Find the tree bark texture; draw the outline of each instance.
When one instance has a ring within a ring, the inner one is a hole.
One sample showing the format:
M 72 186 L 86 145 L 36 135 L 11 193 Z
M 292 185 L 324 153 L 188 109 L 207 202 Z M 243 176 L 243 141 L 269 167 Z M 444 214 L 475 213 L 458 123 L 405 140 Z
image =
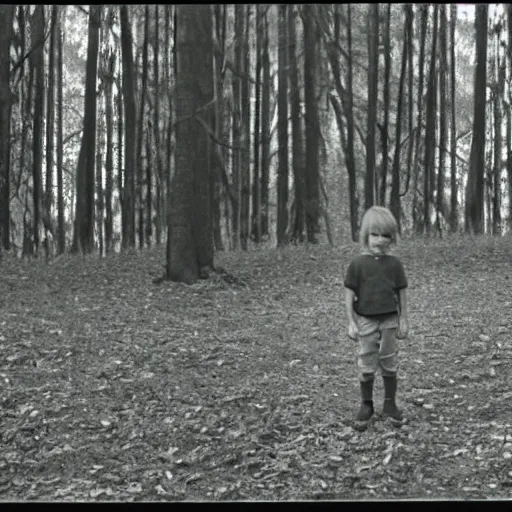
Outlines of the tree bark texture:
M 475 15 L 476 43 L 476 63 L 474 89 L 473 137 L 471 145 L 470 164 L 466 192 L 465 215 L 465 230 L 470 233 L 477 234 L 482 234 L 484 230 L 484 181 L 485 159 L 486 95 L 487 67 L 487 40 L 488 4 L 477 4 Z
M 210 185 L 210 162 L 211 150 L 208 132 L 196 117 L 200 117 L 207 125 L 211 126 L 213 92 L 212 15 L 209 5 L 189 5 L 179 4 L 177 10 L 176 41 L 177 45 L 176 54 L 176 166 L 171 194 L 171 210 L 169 232 L 169 256 L 167 264 L 167 276 L 170 280 L 191 283 L 207 268 L 213 268 L 213 246 Z
M 11 107 L 12 97 L 10 85 L 10 48 L 13 28 L 14 10 L 14 5 L 0 5 L 0 233 L 0 255 L 2 247 L 8 251 L 10 247 L 10 175 L 10 127 Z

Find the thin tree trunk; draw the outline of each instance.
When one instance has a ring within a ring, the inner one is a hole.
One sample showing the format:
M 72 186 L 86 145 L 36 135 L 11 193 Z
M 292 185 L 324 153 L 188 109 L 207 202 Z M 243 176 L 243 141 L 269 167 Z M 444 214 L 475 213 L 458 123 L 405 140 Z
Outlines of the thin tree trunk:
M 41 185 L 42 171 L 43 135 L 44 109 L 44 55 L 43 51 L 44 31 L 44 9 L 42 5 L 37 5 L 31 20 L 31 32 L 34 36 L 35 46 L 33 57 L 34 61 L 35 83 L 35 97 L 33 127 L 33 206 L 34 210 L 33 217 L 33 226 L 34 248 L 35 254 L 38 255 L 39 245 L 39 233 L 42 184 Z
M 65 12 L 64 7 L 59 14 L 58 18 L 57 39 L 57 146 L 56 150 L 57 158 L 57 199 L 58 221 L 58 248 L 59 254 L 65 253 L 65 232 L 64 209 L 63 172 L 63 25 L 62 18 Z
M 14 5 L 0 5 L 0 256 L 2 251 L 2 247 L 9 251 L 10 245 L 10 138 L 10 129 L 11 107 L 13 99 L 10 86 L 10 54 L 9 52 L 13 30 L 14 10 Z
M 418 233 L 423 233 L 425 220 L 422 215 L 422 209 L 418 203 L 419 161 L 421 146 L 421 139 L 423 119 L 423 101 L 424 79 L 425 53 L 425 47 L 428 17 L 428 6 L 425 4 L 421 4 L 420 9 L 421 14 L 420 21 L 420 34 L 419 71 L 417 106 L 417 121 L 415 143 L 415 148 L 413 170 L 413 189 L 412 212 L 413 228 Z
M 261 224 L 260 220 L 261 214 L 261 200 L 260 157 L 260 135 L 261 85 L 261 81 L 262 61 L 261 57 L 262 51 L 262 32 L 263 28 L 262 7 L 260 4 L 256 4 L 256 29 L 255 33 L 256 45 L 255 68 L 256 72 L 255 81 L 255 112 L 253 129 L 254 137 L 254 162 L 253 173 L 252 196 L 252 216 L 251 227 L 252 237 L 255 243 L 260 243 L 261 239 Z
M 278 42 L 279 46 L 278 53 L 278 167 L 277 190 L 277 245 L 282 246 L 286 244 L 286 233 L 288 222 L 287 213 L 289 164 L 288 159 L 288 75 L 287 71 L 288 65 L 288 57 L 287 47 L 288 43 L 287 30 L 287 21 L 288 7 L 285 3 L 278 6 Z
M 124 217 L 122 243 L 124 249 L 135 246 L 135 188 L 136 166 L 136 115 L 135 82 L 132 42 L 132 34 L 127 5 L 120 5 L 122 57 L 124 112 L 124 140 L 125 144 L 123 202 L 123 213 Z
M 240 161 L 241 181 L 240 236 L 241 247 L 244 251 L 248 249 L 249 228 L 250 196 L 250 83 L 247 77 L 249 75 L 250 67 L 249 40 L 249 20 L 251 4 L 246 4 L 243 11 L 244 15 L 244 25 L 242 45 L 241 67 L 244 77 L 241 81 L 241 139 L 240 143 L 241 147 Z
M 298 40 L 296 32 L 296 8 L 291 4 L 289 19 L 289 36 L 290 42 L 289 46 L 290 94 L 292 134 L 292 163 L 294 179 L 295 199 L 295 214 L 293 222 L 292 242 L 304 242 L 304 216 L 305 218 L 304 206 L 306 198 L 305 189 L 305 171 L 304 152 L 303 129 L 301 107 L 301 100 L 299 84 L 298 66 L 296 53 L 297 53 Z
M 414 28 L 413 22 L 414 16 L 412 4 L 407 3 L 405 7 L 406 14 L 407 36 L 407 43 L 408 51 L 407 55 L 408 77 L 408 98 L 407 102 L 408 108 L 408 113 L 407 117 L 408 121 L 408 144 L 406 169 L 407 167 L 405 190 L 400 193 L 400 197 L 404 196 L 409 190 L 414 146 L 414 78 L 413 55 L 414 50 L 413 39 L 413 34 Z
M 153 211 L 152 190 L 152 172 L 153 166 L 151 133 L 149 127 L 148 128 L 146 134 L 146 153 L 147 157 L 146 168 L 146 196 L 145 200 L 146 210 L 145 242 L 147 247 L 151 247 L 152 243 L 153 227 L 153 222 L 152 215 Z
M 77 176 L 75 224 L 72 248 L 74 252 L 81 251 L 85 254 L 94 251 L 94 210 L 95 176 L 96 138 L 96 120 L 97 102 L 96 87 L 98 62 L 99 32 L 101 17 L 101 7 L 96 5 L 89 5 L 89 12 L 88 41 L 86 71 L 86 80 L 84 104 L 84 127 L 77 169 Z
M 154 62 L 153 66 L 154 70 L 154 93 L 155 97 L 154 104 L 154 117 L 153 122 L 155 149 L 155 156 L 157 171 L 157 178 L 155 183 L 156 205 L 155 226 L 156 244 L 161 245 L 163 206 L 163 199 L 162 194 L 164 179 L 164 174 L 162 160 L 162 151 L 160 135 L 161 126 L 160 119 L 160 74 L 159 69 L 160 47 L 159 24 L 160 26 L 159 11 L 159 5 L 155 4 L 155 30 L 154 53 Z
M 149 5 L 145 4 L 144 27 L 144 32 L 142 66 L 142 83 L 140 95 L 140 102 L 138 111 L 137 128 L 136 179 L 136 202 L 138 206 L 138 229 L 139 247 L 144 248 L 144 212 L 145 208 L 143 194 L 143 179 L 144 175 L 142 153 L 144 138 L 144 129 L 145 109 L 147 90 L 148 66 L 149 12 Z
M 243 10 L 244 6 L 241 4 L 234 5 L 235 13 L 234 24 L 235 28 L 234 55 L 236 73 L 233 77 L 232 85 L 233 89 L 233 108 L 232 131 L 232 145 L 235 148 L 232 153 L 232 179 L 235 201 L 233 205 L 232 218 L 232 228 L 233 248 L 236 250 L 239 246 L 240 237 L 241 195 L 241 156 L 240 152 L 241 140 L 241 85 L 242 51 L 243 27 L 244 21 Z
M 97 235 L 99 255 L 101 256 L 105 253 L 104 234 L 104 209 L 105 202 L 103 184 L 103 154 L 105 142 L 105 110 L 103 107 L 103 99 L 100 95 L 98 99 L 97 133 L 96 162 L 96 216 Z
M 269 180 L 270 158 L 270 146 L 271 136 L 270 125 L 271 121 L 270 114 L 270 102 L 271 80 L 270 72 L 269 43 L 268 8 L 265 12 L 263 21 L 264 27 L 263 31 L 262 54 L 262 94 L 261 117 L 262 148 L 261 151 L 261 187 L 260 185 L 261 197 L 260 233 L 262 237 L 269 237 Z
M 456 98 L 455 94 L 456 84 L 456 75 L 455 68 L 456 64 L 455 55 L 455 32 L 457 16 L 457 8 L 455 4 L 451 4 L 450 7 L 450 113 L 451 117 L 450 130 L 451 134 L 450 136 L 451 144 L 450 167 L 450 232 L 454 233 L 458 231 L 458 200 L 457 179 L 456 174 L 457 170 L 456 159 L 457 146 L 456 129 Z
M 404 85 L 406 73 L 408 46 L 408 20 L 406 19 L 404 23 L 404 32 L 402 57 L 397 104 L 396 123 L 395 148 L 392 171 L 392 182 L 390 202 L 390 209 L 397 221 L 399 232 L 401 231 L 401 220 L 400 216 L 401 212 L 400 199 L 400 152 L 402 124 L 402 114 L 404 90 Z M 387 160 L 387 154 L 383 157 Z
M 375 131 L 377 119 L 378 72 L 379 19 L 379 4 L 368 4 L 368 21 L 367 25 L 368 35 L 368 102 L 367 125 L 366 156 L 365 193 L 365 210 L 373 206 L 375 199 L 374 194 L 376 153 L 375 152 Z
M 317 100 L 318 89 L 317 85 L 319 50 L 318 30 L 316 19 L 316 5 L 306 3 L 303 7 L 304 45 L 304 89 L 305 111 L 305 140 L 306 164 L 305 177 L 306 201 L 305 205 L 307 238 L 309 243 L 317 243 L 316 235 L 319 231 L 320 202 L 319 189 L 319 157 L 320 127 Z
M 508 212 L 508 220 L 509 230 L 512 230 L 512 112 L 510 107 L 506 111 L 506 152 L 507 158 L 506 163 L 508 182 L 508 197 L 509 201 Z M 512 73 L 512 4 L 508 4 L 507 9 L 508 31 L 508 43 L 507 53 L 508 63 L 508 68 Z M 509 106 L 512 106 L 512 88 L 508 87 L 508 102 Z
M 385 206 L 386 202 L 386 192 L 387 180 L 388 162 L 389 120 L 390 81 L 391 63 L 390 32 L 391 3 L 388 3 L 387 6 L 385 28 L 384 26 L 384 72 L 383 99 L 384 117 L 382 131 L 382 163 L 379 201 L 381 205 Z M 397 115 L 397 124 L 400 118 Z
M 501 181 L 502 159 L 502 127 L 503 121 L 502 104 L 505 87 L 506 63 L 504 59 L 503 63 L 500 58 L 500 48 L 501 26 L 497 25 L 494 39 L 495 49 L 495 75 L 493 78 L 495 82 L 493 98 L 494 116 L 494 159 L 493 182 L 493 216 L 492 231 L 493 235 L 501 235 Z
M 430 217 L 432 192 L 434 183 L 432 178 L 434 173 L 435 163 L 436 120 L 437 104 L 436 99 L 437 91 L 436 82 L 437 76 L 436 67 L 438 11 L 439 7 L 436 3 L 434 6 L 434 14 L 432 38 L 432 48 L 428 82 L 427 89 L 426 112 L 425 149 L 424 183 L 423 196 L 424 206 L 423 217 L 425 233 L 429 236 L 431 229 L 431 221 Z
M 447 20 L 446 5 L 440 3 L 440 30 L 439 35 L 440 55 L 439 62 L 440 66 L 439 75 L 439 100 L 440 104 L 439 111 L 439 162 L 437 184 L 436 211 L 436 228 L 439 236 L 442 236 L 441 216 L 445 219 L 446 217 L 444 209 L 445 199 L 445 166 L 448 134 L 446 110 L 447 112 L 447 104 L 446 97 L 447 93 L 446 86 L 446 76 L 448 72 L 447 57 L 447 39 L 446 35 L 447 29 Z
M 53 237 L 52 214 L 52 210 L 54 199 L 53 186 L 54 148 L 55 126 L 55 43 L 57 23 L 58 9 L 58 5 L 52 5 L 51 16 L 48 74 L 47 91 L 46 132 L 46 179 L 44 209 L 44 215 L 47 220 L 45 224 L 45 242 L 47 251 L 51 250 L 50 245 L 49 232 Z
M 473 135 L 471 147 L 469 172 L 466 190 L 465 215 L 465 230 L 470 233 L 477 234 L 483 233 L 484 227 L 484 180 L 485 158 L 485 138 L 486 116 L 485 108 L 487 71 L 486 72 L 487 56 L 487 42 L 488 8 L 487 4 L 477 4 L 475 14 L 476 42 L 476 62 L 474 92 L 474 102 Z

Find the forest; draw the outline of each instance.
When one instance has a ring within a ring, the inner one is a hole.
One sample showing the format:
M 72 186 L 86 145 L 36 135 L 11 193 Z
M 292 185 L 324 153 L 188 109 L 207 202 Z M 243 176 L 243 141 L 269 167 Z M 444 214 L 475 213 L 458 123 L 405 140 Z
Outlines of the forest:
M 0 5 L 0 501 L 200 501 L 510 499 L 512 495 L 511 340 L 512 116 L 512 8 L 510 4 L 208 4 Z M 398 403 L 405 413 L 401 426 L 388 424 L 383 409 L 383 379 L 375 379 L 375 413 L 364 432 L 356 429 L 353 420 L 360 400 L 355 343 L 348 337 L 344 277 L 351 260 L 362 251 L 359 236 L 362 215 L 372 205 L 387 206 L 397 220 L 399 235 L 392 249 L 407 273 L 410 331 L 399 343 Z
M 212 264 L 214 251 L 303 243 L 355 241 L 362 212 L 373 204 L 387 205 L 398 219 L 402 235 L 442 236 L 459 232 L 500 235 L 508 231 L 511 219 L 512 165 L 511 131 L 512 65 L 512 9 L 504 4 L 470 6 L 417 4 L 218 5 L 191 9 L 156 5 L 83 6 L 3 5 L 0 11 L 2 31 L 0 133 L 1 247 L 19 256 L 57 256 L 67 251 L 99 254 L 168 243 L 166 277 L 191 280 Z

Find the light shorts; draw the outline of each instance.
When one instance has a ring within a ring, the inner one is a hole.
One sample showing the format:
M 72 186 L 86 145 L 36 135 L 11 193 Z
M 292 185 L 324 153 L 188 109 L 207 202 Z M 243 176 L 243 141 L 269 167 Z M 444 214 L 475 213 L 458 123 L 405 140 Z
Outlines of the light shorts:
M 398 351 L 396 335 L 396 331 L 398 327 L 398 314 L 394 314 L 378 319 L 362 316 L 355 314 L 358 330 L 358 345 L 357 364 L 360 374 L 360 380 L 367 380 L 370 375 L 374 375 L 380 367 L 382 376 L 395 376 L 398 369 L 398 359 L 397 355 Z

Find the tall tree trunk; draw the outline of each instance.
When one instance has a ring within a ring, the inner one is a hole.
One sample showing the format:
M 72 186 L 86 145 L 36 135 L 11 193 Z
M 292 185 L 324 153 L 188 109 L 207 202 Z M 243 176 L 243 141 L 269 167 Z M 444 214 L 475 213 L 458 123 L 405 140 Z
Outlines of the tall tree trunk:
M 256 45 L 255 68 L 256 73 L 255 80 L 255 112 L 253 129 L 254 137 L 253 145 L 254 149 L 253 184 L 252 185 L 252 210 L 251 233 L 255 243 L 260 243 L 261 239 L 261 224 L 260 220 L 261 214 L 261 202 L 260 198 L 261 194 L 260 163 L 260 132 L 261 96 L 262 42 L 263 21 L 262 14 L 262 5 L 256 3 L 256 29 L 255 33 Z
M 379 4 L 368 4 L 368 22 L 367 26 L 368 32 L 368 102 L 367 125 L 366 158 L 365 191 L 365 210 L 371 207 L 375 201 L 374 191 L 375 181 L 375 166 L 376 162 L 375 147 L 375 133 L 377 118 L 378 76 L 378 57 L 379 35 Z
M 347 107 L 346 111 L 347 121 L 347 152 L 346 157 L 348 177 L 351 227 L 351 234 L 353 242 L 357 240 L 358 232 L 358 202 L 356 178 L 357 174 L 356 161 L 354 151 L 354 128 L 355 122 L 353 108 L 353 63 L 352 40 L 352 24 L 351 5 L 347 3 L 347 50 L 348 54 L 347 71 Z
M 213 34 L 211 9 L 209 5 L 192 5 L 179 4 L 177 8 L 176 43 L 177 70 L 176 81 L 176 167 L 173 181 L 170 222 L 168 237 L 170 241 L 167 265 L 167 278 L 176 281 L 191 283 L 209 268 L 213 268 L 213 249 L 210 184 L 210 162 L 211 150 L 209 140 L 209 134 L 203 125 L 211 126 L 213 91 L 213 55 L 212 51 Z
M 136 166 L 136 115 L 135 82 L 132 41 L 132 34 L 127 5 L 120 5 L 122 59 L 123 76 L 122 80 L 124 104 L 124 140 L 125 146 L 124 157 L 123 212 L 123 222 L 122 245 L 124 249 L 135 246 L 135 188 Z
M 495 54 L 495 71 L 493 91 L 494 134 L 494 157 L 493 180 L 493 190 L 492 194 L 493 198 L 492 231 L 493 235 L 501 235 L 501 182 L 502 160 L 502 152 L 503 148 L 502 141 L 502 126 L 503 122 L 502 105 L 505 88 L 506 66 L 506 61 L 500 58 L 501 25 L 496 25 L 494 36 Z
M 407 45 L 408 49 L 407 56 L 408 80 L 408 98 L 407 102 L 408 110 L 407 114 L 408 124 L 408 142 L 406 166 L 407 171 L 406 176 L 406 181 L 405 190 L 400 193 L 400 197 L 404 196 L 409 191 L 414 145 L 414 73 L 413 60 L 414 46 L 413 42 L 414 30 L 414 24 L 413 26 L 414 17 L 413 6 L 410 2 L 405 5 L 407 33 Z
M 457 170 L 456 159 L 457 146 L 456 129 L 456 98 L 455 94 L 456 86 L 455 33 L 457 15 L 457 8 L 455 4 L 451 4 L 450 7 L 450 113 L 451 117 L 450 126 L 450 142 L 451 146 L 450 153 L 450 232 L 455 233 L 458 229 L 458 216 L 457 179 L 456 174 Z
M 306 213 L 306 219 L 307 239 L 309 243 L 317 243 L 316 235 L 319 231 L 320 202 L 319 189 L 319 158 L 320 126 L 318 113 L 317 96 L 318 91 L 317 80 L 319 72 L 319 37 L 316 16 L 317 5 L 306 3 L 303 7 L 304 45 L 304 88 L 305 110 L 305 138 L 306 164 L 305 177 L 306 199 L 305 207 Z
M 421 206 L 418 200 L 418 186 L 420 170 L 419 165 L 419 160 L 421 149 L 421 139 L 423 119 L 423 101 L 424 79 L 425 55 L 425 47 L 428 17 L 428 4 L 420 4 L 420 42 L 419 63 L 418 62 L 419 71 L 417 105 L 417 126 L 414 143 L 415 147 L 413 170 L 413 189 L 412 212 L 413 228 L 418 233 L 423 233 L 425 220 L 423 219 Z
M 151 247 L 152 243 L 153 229 L 153 221 L 152 217 L 153 209 L 152 184 L 153 180 L 152 178 L 153 160 L 152 155 L 151 132 L 148 126 L 146 134 L 146 153 L 147 157 L 146 168 L 146 194 L 145 201 L 146 211 L 145 242 L 147 247 Z
M 241 80 L 241 139 L 240 143 L 241 149 L 240 160 L 241 182 L 240 237 L 241 247 L 244 251 L 248 249 L 249 227 L 250 191 L 250 95 L 250 83 L 248 78 L 250 70 L 249 39 L 249 20 L 251 4 L 246 4 L 243 11 L 244 15 L 244 26 L 242 44 L 241 69 L 244 76 Z
M 62 18 L 65 13 L 64 8 L 59 12 L 57 34 L 57 146 L 56 150 L 57 158 L 57 200 L 58 222 L 58 248 L 59 254 L 65 253 L 65 239 L 64 202 L 63 179 L 63 36 L 63 23 Z
M 440 104 L 439 113 L 439 162 L 437 184 L 436 209 L 436 228 L 440 237 L 442 235 L 441 214 L 444 220 L 446 217 L 444 209 L 445 199 L 445 166 L 447 146 L 447 139 L 448 135 L 446 109 L 447 111 L 446 92 L 446 75 L 448 71 L 447 58 L 447 39 L 446 35 L 447 29 L 447 20 L 446 5 L 440 4 L 440 12 L 439 51 L 440 55 L 439 62 L 440 66 L 439 73 L 439 100 Z
M 390 209 L 398 223 L 399 232 L 401 230 L 401 220 L 400 191 L 400 152 L 402 124 L 402 115 L 405 77 L 406 73 L 408 46 L 408 36 L 407 32 L 409 24 L 406 16 L 404 24 L 404 32 L 402 57 L 397 104 L 396 123 L 395 148 L 392 171 L 392 182 L 390 202 Z M 387 160 L 387 154 L 383 157 Z
M 244 7 L 241 3 L 234 6 L 235 12 L 234 24 L 235 28 L 234 52 L 235 66 L 235 73 L 232 80 L 233 94 L 232 142 L 234 149 L 232 153 L 232 181 L 235 200 L 233 204 L 232 217 L 232 243 L 235 250 L 239 247 L 240 236 L 241 196 L 241 153 L 240 149 L 241 145 L 241 126 L 242 122 L 241 115 L 241 78 L 240 78 L 242 67 L 242 46 L 244 19 L 243 13 Z
M 270 72 L 269 43 L 268 8 L 264 15 L 263 23 L 262 62 L 262 90 L 261 123 L 262 144 L 261 155 L 261 186 L 260 184 L 261 198 L 260 232 L 262 237 L 269 237 L 269 180 L 270 158 L 270 143 L 271 139 L 270 122 L 271 124 L 270 111 L 271 77 Z
M 484 211 L 483 207 L 484 199 L 485 139 L 486 115 L 485 108 L 487 71 L 486 67 L 487 59 L 487 38 L 488 4 L 477 4 L 475 15 L 476 41 L 476 67 L 475 72 L 474 95 L 473 135 L 471 147 L 469 171 L 466 191 L 465 216 L 465 231 L 475 234 L 482 234 L 484 227 Z
M 113 208 L 112 204 L 113 188 L 113 120 L 114 114 L 113 93 L 114 73 L 116 57 L 114 50 L 107 50 L 104 74 L 105 94 L 105 112 L 106 134 L 105 183 L 105 247 L 107 255 L 113 251 Z M 106 28 L 106 34 L 109 34 L 112 28 L 113 20 L 113 8 L 109 7 L 106 17 L 107 21 Z
M 11 104 L 13 99 L 10 86 L 10 49 L 13 29 L 14 11 L 14 5 L 0 5 L 0 255 L 2 251 L 2 247 L 9 251 L 10 245 L 10 159 L 10 130 Z
M 229 134 L 225 137 L 224 132 L 226 122 L 224 112 L 224 89 L 222 68 L 225 56 L 226 16 L 227 5 L 216 4 L 214 8 L 215 27 L 214 31 L 218 50 L 214 52 L 214 96 L 216 99 L 215 103 L 214 126 L 216 140 L 229 140 Z M 213 230 L 214 248 L 219 251 L 224 249 L 222 237 L 221 222 L 221 202 L 224 195 L 228 211 L 226 217 L 226 225 L 229 225 L 229 206 L 228 202 L 229 190 L 222 191 L 223 183 L 219 176 L 223 175 L 227 176 L 225 147 L 215 147 L 214 156 L 217 156 L 214 166 L 216 172 L 213 173 L 213 208 Z
M 136 202 L 138 205 L 138 227 L 139 247 L 144 248 L 144 212 L 145 208 L 143 194 L 143 182 L 144 174 L 142 156 L 144 133 L 145 108 L 147 89 L 148 67 L 149 13 L 149 5 L 145 4 L 144 27 L 143 55 L 142 72 L 142 83 L 140 95 L 140 103 L 138 111 L 137 147 L 136 160 L 136 174 L 137 178 L 136 197 Z
M 509 230 L 512 230 L 512 116 L 511 107 L 506 110 L 506 150 L 507 160 L 508 194 L 509 201 L 508 214 L 508 220 Z M 512 4 L 508 4 L 507 9 L 508 33 L 508 45 L 507 49 L 508 69 L 512 71 Z M 509 106 L 512 105 L 512 88 L 508 87 L 508 102 Z
M 387 173 L 388 169 L 389 114 L 390 86 L 391 59 L 390 34 L 391 3 L 388 3 L 387 6 L 385 27 L 384 28 L 384 67 L 383 101 L 384 117 L 382 130 L 382 162 L 379 201 L 381 205 L 385 206 L 386 202 Z M 397 124 L 400 118 L 397 115 Z
M 35 49 L 33 55 L 35 78 L 35 97 L 33 127 L 33 207 L 34 208 L 33 221 L 34 250 L 37 255 L 39 248 L 39 231 L 41 212 L 41 201 L 42 183 L 41 185 L 42 171 L 43 133 L 44 111 L 44 55 L 43 51 L 44 37 L 44 7 L 41 5 L 36 5 L 31 21 L 31 32 L 34 36 L 34 43 Z
M 296 32 L 296 8 L 291 4 L 288 22 L 289 24 L 289 59 L 290 81 L 290 96 L 292 135 L 292 163 L 294 179 L 295 199 L 295 213 L 293 221 L 292 241 L 302 243 L 304 240 L 304 225 L 305 215 L 304 206 L 306 198 L 305 189 L 305 172 L 304 149 L 302 116 L 297 57 L 297 45 L 298 40 Z
M 94 251 L 94 209 L 96 138 L 96 120 L 97 100 L 96 89 L 98 62 L 99 32 L 101 17 L 101 6 L 89 5 L 88 39 L 85 94 L 84 103 L 84 127 L 77 169 L 77 193 L 76 202 L 75 225 L 73 240 L 73 252 L 81 251 L 85 254 Z
M 46 125 L 46 180 L 44 205 L 45 229 L 45 242 L 47 251 L 50 251 L 50 244 L 49 233 L 53 236 L 52 208 L 54 200 L 53 187 L 54 148 L 55 126 L 55 44 L 57 23 L 58 9 L 58 5 L 52 5 L 51 11 L 50 30 L 49 60 L 48 65 L 47 100 Z
M 288 222 L 287 214 L 289 166 L 288 157 L 288 54 L 287 47 L 288 43 L 287 30 L 287 21 L 288 7 L 285 3 L 278 6 L 278 40 L 279 44 L 278 55 L 278 167 L 277 190 L 277 245 L 282 246 L 286 244 L 286 233 Z
M 160 69 L 159 65 L 160 53 L 160 42 L 159 27 L 160 23 L 159 12 L 159 5 L 155 4 L 155 29 L 154 52 L 154 78 L 155 86 L 154 93 L 155 97 L 153 126 L 154 130 L 155 154 L 157 173 L 155 183 L 156 205 L 155 226 L 156 244 L 161 245 L 163 206 L 163 197 L 162 192 L 163 190 L 164 176 L 162 160 L 162 151 L 160 135 L 161 126 L 160 119 Z
M 437 92 L 436 81 L 438 76 L 436 70 L 438 11 L 439 7 L 436 3 L 434 6 L 434 14 L 432 38 L 432 48 L 427 89 L 426 111 L 425 150 L 424 185 L 423 194 L 424 208 L 423 217 L 425 233 L 429 236 L 431 228 L 431 221 L 430 217 L 431 209 L 431 201 L 434 181 L 433 178 L 435 166 L 436 126 L 437 100 L 436 102 Z
M 105 145 L 105 110 L 103 106 L 103 99 L 100 95 L 98 98 L 97 132 L 96 137 L 97 138 L 96 157 L 96 222 L 97 236 L 99 255 L 101 256 L 105 253 L 104 234 L 104 207 L 105 201 L 103 185 L 103 153 Z

